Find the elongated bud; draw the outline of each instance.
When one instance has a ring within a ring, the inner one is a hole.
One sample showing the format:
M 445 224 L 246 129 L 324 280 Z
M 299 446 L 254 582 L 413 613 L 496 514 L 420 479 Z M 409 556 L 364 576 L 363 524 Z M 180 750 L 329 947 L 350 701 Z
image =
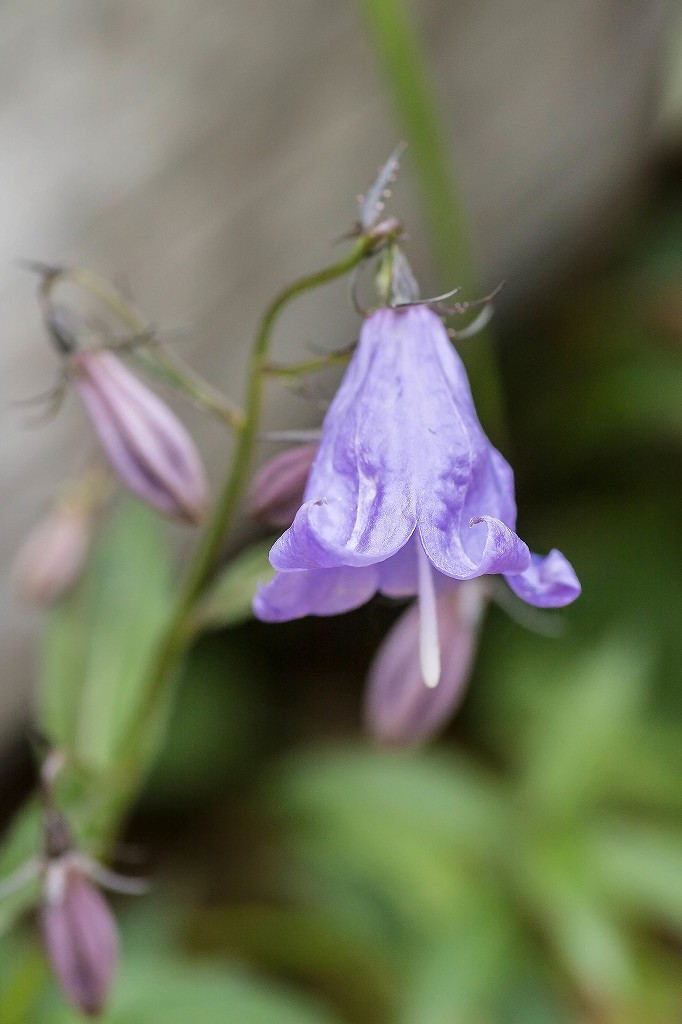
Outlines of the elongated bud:
M 134 493 L 167 515 L 190 522 L 198 522 L 205 518 L 208 508 L 208 491 L 202 462 L 193 441 L 175 414 L 150 390 L 135 377 L 111 351 L 80 350 L 70 357 L 70 366 L 74 380 L 107 456 L 122 482 Z
M 77 581 L 84 566 L 93 532 L 93 517 L 87 509 L 64 505 L 55 508 L 40 522 L 28 536 L 18 554 L 13 571 L 14 584 L 21 597 L 29 603 L 40 606 L 49 605 L 67 592 Z
M 364 707 L 365 724 L 371 734 L 382 743 L 405 746 L 423 742 L 444 726 L 459 704 L 469 676 L 484 600 L 481 586 L 475 582 L 463 584 L 437 598 L 436 607 L 441 664 L 440 679 L 435 687 L 425 685 L 419 656 L 420 614 L 418 606 L 414 604 L 401 616 L 379 649 L 370 669 Z
M 250 492 L 249 501 L 250 514 L 268 526 L 275 528 L 286 528 L 291 525 L 302 502 L 308 476 L 318 449 L 318 443 L 310 443 L 287 449 L 265 463 L 254 478 Z
M 118 957 L 118 939 L 115 919 L 104 898 L 95 886 L 77 869 L 69 868 L 51 893 L 48 872 L 45 901 L 40 911 L 40 921 L 45 951 L 60 986 L 71 1003 L 82 1013 L 94 1017 L 102 1012 L 115 975 Z M 61 865 L 54 865 L 55 869 L 62 871 Z

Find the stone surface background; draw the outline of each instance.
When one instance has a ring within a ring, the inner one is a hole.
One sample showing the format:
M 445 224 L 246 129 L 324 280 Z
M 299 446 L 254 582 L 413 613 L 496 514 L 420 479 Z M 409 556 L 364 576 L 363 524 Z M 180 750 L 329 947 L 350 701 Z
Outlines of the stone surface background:
M 62 477 L 80 464 L 91 443 L 75 400 L 41 430 L 28 430 L 12 402 L 50 386 L 56 361 L 44 340 L 35 299 L 35 281 L 16 264 L 23 257 L 78 263 L 128 283 L 139 304 L 204 374 L 223 382 L 229 395 L 240 398 L 247 344 L 263 304 L 283 282 L 327 260 L 331 240 L 350 225 L 354 199 L 400 136 L 352 0 L 4 0 L 0 10 L 0 292 L 3 334 L 0 356 L 2 530 L 0 536 L 1 739 L 21 720 L 36 660 L 37 615 L 17 605 L 7 582 L 13 554 Z M 508 280 L 504 301 L 511 316 L 607 243 L 637 201 L 642 175 L 656 141 L 656 108 L 666 10 L 664 0 L 467 0 L 423 0 L 412 5 L 426 41 L 457 159 L 486 283 Z M 343 287 L 316 294 L 286 313 L 278 340 L 280 355 L 300 354 L 304 345 L 345 346 L 358 327 Z M 400 189 L 400 209 L 411 229 L 413 259 L 426 287 L 434 283 L 407 161 Z M 305 422 L 316 410 L 285 395 L 272 406 L 270 423 Z M 189 416 L 215 468 L 226 443 L 217 428 Z

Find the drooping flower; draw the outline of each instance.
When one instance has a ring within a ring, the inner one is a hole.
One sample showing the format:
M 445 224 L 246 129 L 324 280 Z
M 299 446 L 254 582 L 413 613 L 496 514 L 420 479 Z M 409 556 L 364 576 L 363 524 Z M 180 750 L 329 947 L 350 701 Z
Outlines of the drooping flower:
M 527 602 L 542 607 L 558 607 L 572 602 L 581 589 L 569 562 L 556 549 L 544 558 L 532 554 L 515 532 L 516 510 L 512 469 L 490 443 L 477 418 L 465 369 L 436 313 L 423 304 L 400 308 L 381 308 L 364 321 L 356 351 L 324 421 L 322 439 L 307 482 L 303 503 L 292 524 L 271 549 L 271 564 L 279 571 L 273 581 L 259 591 L 254 602 L 255 615 L 266 621 L 284 621 L 312 614 L 329 616 L 362 605 L 377 591 L 392 597 L 419 595 L 419 647 L 422 678 L 429 687 L 437 685 L 441 672 L 436 596 L 464 582 L 488 574 L 503 574 L 512 589 Z

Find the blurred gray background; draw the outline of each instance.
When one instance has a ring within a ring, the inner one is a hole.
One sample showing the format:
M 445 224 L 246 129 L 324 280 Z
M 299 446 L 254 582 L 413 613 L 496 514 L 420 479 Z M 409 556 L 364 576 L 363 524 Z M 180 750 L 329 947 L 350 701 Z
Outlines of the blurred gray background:
M 9 568 L 21 538 L 46 508 L 58 482 L 80 466 L 93 445 L 74 398 L 42 429 L 26 429 L 26 414 L 11 404 L 48 387 L 56 376 L 56 359 L 45 340 L 35 299 L 35 281 L 17 265 L 21 258 L 77 263 L 127 285 L 140 306 L 186 357 L 237 401 L 241 398 L 246 352 L 261 309 L 280 285 L 330 259 L 332 241 L 354 221 L 354 199 L 401 136 L 352 0 L 6 0 L 0 7 L 0 197 L 3 230 L 0 236 L 2 467 L 0 628 L 3 657 L 0 736 L 10 734 L 24 713 L 35 668 L 40 615 L 19 606 L 9 587 Z M 470 216 L 484 287 L 508 281 L 501 311 L 510 318 L 604 251 L 637 207 L 644 172 L 660 137 L 657 116 L 666 12 L 665 0 L 469 0 L 423 0 L 412 5 L 431 56 Z M 307 297 L 284 316 L 276 343 L 279 356 L 302 355 L 306 346 L 345 346 L 359 325 L 342 284 Z M 426 249 L 407 156 L 396 206 L 410 228 L 411 252 L 426 294 L 439 286 Z M 296 426 L 317 415 L 314 407 L 272 386 L 269 423 Z M 229 444 L 218 427 L 188 413 L 215 476 Z

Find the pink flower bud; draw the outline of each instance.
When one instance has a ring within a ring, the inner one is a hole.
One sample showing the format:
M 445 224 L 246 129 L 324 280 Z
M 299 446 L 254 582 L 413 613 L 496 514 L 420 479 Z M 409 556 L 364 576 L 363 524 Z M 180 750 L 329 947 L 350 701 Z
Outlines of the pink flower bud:
M 48 605 L 63 595 L 75 584 L 84 566 L 92 534 L 93 521 L 90 511 L 73 506 L 65 505 L 53 509 L 30 533 L 20 550 L 14 565 L 13 580 L 19 593 L 27 602 L 37 605 Z
M 208 497 L 204 469 L 194 443 L 174 413 L 151 391 L 134 376 L 111 351 L 82 349 L 70 357 L 71 371 L 94 428 L 113 467 L 124 484 L 137 495 L 169 516 L 192 522 L 201 521 L 207 513 Z
M 55 975 L 66 996 L 80 1012 L 93 1017 L 102 1013 L 113 980 L 118 960 L 118 939 L 116 925 L 113 915 L 98 889 L 78 870 L 72 867 L 59 877 L 55 892 L 49 893 L 49 873 L 46 879 L 46 898 L 39 914 L 45 950 Z M 54 865 L 55 870 L 62 871 L 62 865 Z
M 302 502 L 308 476 L 318 449 L 318 443 L 310 443 L 287 449 L 265 463 L 255 477 L 251 488 L 249 502 L 251 515 L 265 524 L 274 528 L 286 528 L 291 525 Z
M 444 726 L 459 704 L 470 672 L 484 600 L 481 586 L 474 582 L 464 584 L 439 596 L 436 601 L 437 626 L 440 644 L 441 670 L 438 684 L 430 687 L 424 682 L 419 648 L 420 626 L 420 610 L 416 602 L 400 617 L 380 647 L 370 668 L 364 708 L 364 719 L 369 732 L 383 744 L 410 745 L 425 741 Z

